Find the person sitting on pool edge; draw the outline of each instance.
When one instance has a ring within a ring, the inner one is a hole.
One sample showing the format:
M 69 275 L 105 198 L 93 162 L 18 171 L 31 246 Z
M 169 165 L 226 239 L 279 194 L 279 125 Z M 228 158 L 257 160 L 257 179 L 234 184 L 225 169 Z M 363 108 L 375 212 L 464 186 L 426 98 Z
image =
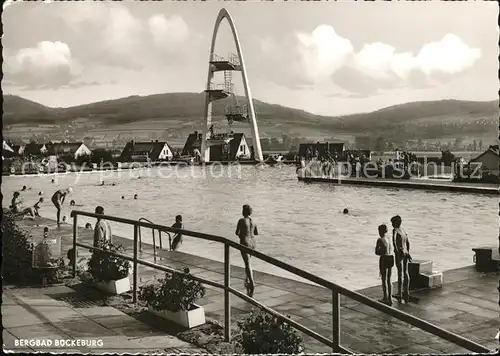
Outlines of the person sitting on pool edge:
M 392 253 L 393 248 L 390 242 L 386 236 L 388 230 L 386 225 L 384 224 L 378 227 L 379 238 L 377 240 L 375 250 L 375 254 L 379 256 L 379 266 L 380 276 L 382 281 L 383 299 L 380 301 L 389 305 L 392 305 L 392 284 L 391 280 L 392 268 L 394 265 L 394 257 Z
M 33 219 L 40 216 L 39 214 L 39 210 L 44 200 L 41 196 L 38 201 L 32 207 L 28 207 L 19 212 L 16 216 L 24 218 L 29 217 L 27 218 Z
M 22 202 L 21 194 L 17 191 L 16 190 L 13 194 L 12 201 L 11 199 L 11 204 L 10 208 L 13 213 L 20 213 L 22 209 L 22 205 L 23 201 Z
M 177 233 L 174 237 L 172 243 L 171 249 L 172 251 L 176 251 L 182 243 L 183 238 L 182 233 Z M 175 219 L 175 223 L 171 226 L 174 228 L 181 229 L 183 229 L 182 215 L 177 215 Z

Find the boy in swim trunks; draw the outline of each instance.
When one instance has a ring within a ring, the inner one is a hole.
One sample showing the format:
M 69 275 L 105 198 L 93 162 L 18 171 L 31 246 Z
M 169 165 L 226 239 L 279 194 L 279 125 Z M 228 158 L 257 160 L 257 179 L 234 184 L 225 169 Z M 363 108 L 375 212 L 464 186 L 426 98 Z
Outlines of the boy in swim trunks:
M 386 236 L 387 230 L 387 226 L 384 224 L 378 227 L 379 238 L 377 240 L 375 250 L 375 254 L 379 256 L 379 269 L 382 282 L 383 298 L 381 302 L 392 306 L 392 284 L 391 280 L 392 268 L 394 265 L 394 257 L 392 253 L 392 246 L 390 242 Z
M 57 210 L 57 225 L 61 225 L 60 219 L 60 215 L 62 207 L 62 206 L 67 195 L 71 193 L 72 192 L 72 188 L 66 188 L 68 189 L 64 189 L 56 191 L 53 195 L 51 199 L 52 203 L 53 203 Z
M 181 243 L 182 245 L 182 234 L 180 233 L 178 233 L 174 236 L 171 248 L 172 251 L 176 251 Z M 182 216 L 177 214 L 175 223 L 171 226 L 174 228 L 181 229 L 183 229 Z
M 393 235 L 392 235 L 395 258 L 395 262 L 398 272 L 398 291 L 397 298 L 399 299 L 403 298 L 406 303 L 410 302 L 409 289 L 409 280 L 408 265 L 411 260 L 409 239 L 407 233 L 401 228 L 402 218 L 398 215 L 391 218 L 391 222 L 393 226 Z

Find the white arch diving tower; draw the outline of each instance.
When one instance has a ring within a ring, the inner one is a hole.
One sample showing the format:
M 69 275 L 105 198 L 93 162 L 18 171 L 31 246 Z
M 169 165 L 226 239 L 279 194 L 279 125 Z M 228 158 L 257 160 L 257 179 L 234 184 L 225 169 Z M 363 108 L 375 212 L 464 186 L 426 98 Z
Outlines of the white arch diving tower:
M 263 158 L 259 134 L 252 97 L 250 89 L 242 52 L 240 43 L 234 22 L 229 13 L 226 9 L 221 9 L 215 23 L 210 49 L 208 76 L 206 89 L 205 112 L 205 125 L 203 129 L 201 144 L 201 156 L 202 161 L 206 162 L 210 160 L 210 146 L 228 143 L 232 140 L 232 136 L 228 135 L 221 137 L 212 137 L 213 133 L 209 129 L 212 124 L 212 101 L 224 99 L 234 94 L 232 79 L 232 71 L 241 71 L 243 84 L 246 98 L 248 103 L 247 110 L 234 110 L 235 108 L 226 111 L 226 116 L 228 120 L 243 121 L 249 121 L 252 129 L 254 156 L 255 160 L 262 162 Z M 218 57 L 214 52 L 215 48 L 216 40 L 220 24 L 224 18 L 228 21 L 233 35 L 237 51 L 237 56 L 232 56 L 226 59 Z M 224 84 L 215 84 L 212 82 L 215 72 L 224 71 Z

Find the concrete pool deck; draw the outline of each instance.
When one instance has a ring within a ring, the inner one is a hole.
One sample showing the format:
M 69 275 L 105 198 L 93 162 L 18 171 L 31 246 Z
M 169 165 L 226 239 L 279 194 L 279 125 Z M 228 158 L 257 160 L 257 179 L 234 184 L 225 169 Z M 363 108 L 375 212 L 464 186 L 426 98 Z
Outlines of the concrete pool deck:
M 298 176 L 298 180 L 307 183 L 327 183 L 339 185 L 353 185 L 371 187 L 413 189 L 439 191 L 453 192 L 470 193 L 495 195 L 499 195 L 499 186 L 494 184 L 453 182 L 435 179 L 411 179 L 407 180 L 401 179 L 381 179 L 345 177 L 339 178 L 306 177 Z
M 478 273 L 472 265 L 462 268 L 444 272 L 444 285 L 441 289 L 416 291 L 411 295 L 420 301 L 408 305 L 395 303 L 393 307 L 428 321 L 438 326 L 467 338 L 493 350 L 498 347 L 498 340 L 494 339 L 499 327 L 498 312 L 497 273 Z M 342 296 L 340 313 L 341 345 L 346 347 L 357 353 L 401 353 L 405 354 L 472 353 L 464 349 L 364 305 Z M 254 298 L 265 305 L 289 316 L 294 320 L 330 339 L 332 331 L 331 291 L 321 287 L 256 271 L 256 286 Z M 193 275 L 219 282 L 224 280 L 223 263 L 176 251 L 157 250 L 157 263 L 181 270 L 185 266 L 189 267 Z M 207 294 L 199 302 L 205 309 L 207 318 L 213 319 L 223 322 L 224 306 L 223 292 L 213 287 L 207 286 Z M 233 296 L 231 300 L 232 310 L 232 321 L 234 325 L 255 307 Z M 36 236 L 43 234 L 43 228 L 36 225 L 54 225 L 54 220 L 38 217 L 36 221 L 25 220 L 17 222 Z M 63 254 L 72 246 L 72 225 L 64 225 L 50 232 L 62 238 Z M 304 335 L 305 351 L 312 353 L 329 353 L 332 349 Z M 240 267 L 232 266 L 231 284 L 235 288 L 243 292 L 244 271 Z M 163 274 L 139 265 L 139 281 L 141 285 Z M 357 291 L 371 298 L 377 299 L 381 298 L 381 288 L 376 286 Z M 79 242 L 92 245 L 93 231 L 79 228 Z M 143 243 L 143 250 L 138 257 L 153 263 L 153 250 L 151 245 Z M 127 254 L 132 254 L 132 240 L 114 235 L 114 241 L 127 248 Z M 90 253 L 83 248 L 79 248 L 79 256 Z

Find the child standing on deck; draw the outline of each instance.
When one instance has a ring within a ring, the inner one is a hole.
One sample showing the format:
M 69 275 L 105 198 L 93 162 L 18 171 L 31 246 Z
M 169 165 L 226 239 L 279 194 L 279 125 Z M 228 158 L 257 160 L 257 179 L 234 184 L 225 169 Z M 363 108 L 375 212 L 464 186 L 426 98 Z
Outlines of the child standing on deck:
M 174 237 L 172 243 L 171 250 L 175 252 L 182 243 L 182 235 L 181 233 L 177 233 Z M 182 229 L 183 229 L 182 217 L 181 215 L 177 215 L 175 219 L 176 220 L 174 224 L 172 226 L 173 228 Z
M 378 227 L 379 237 L 376 244 L 375 250 L 375 254 L 379 256 L 379 266 L 380 276 L 382 281 L 383 299 L 379 301 L 392 306 L 392 284 L 391 280 L 392 268 L 394 265 L 394 258 L 392 249 L 392 245 L 386 236 L 388 230 L 386 225 L 384 224 Z

